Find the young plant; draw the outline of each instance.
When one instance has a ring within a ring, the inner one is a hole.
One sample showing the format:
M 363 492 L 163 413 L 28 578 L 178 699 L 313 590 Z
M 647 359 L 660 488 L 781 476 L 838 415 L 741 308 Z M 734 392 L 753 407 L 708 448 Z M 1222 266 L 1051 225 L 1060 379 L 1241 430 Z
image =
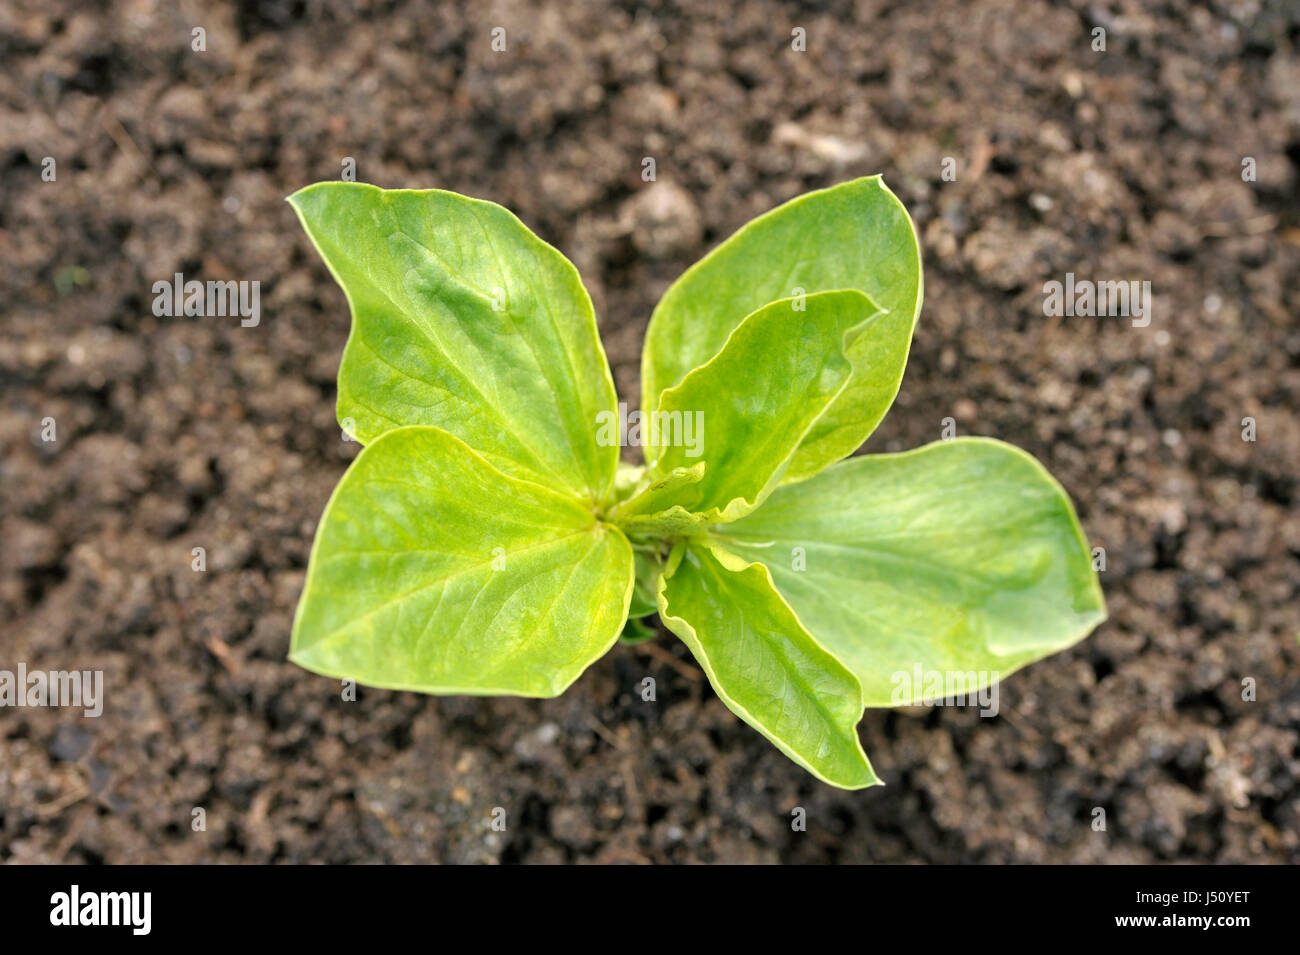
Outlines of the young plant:
M 338 418 L 365 447 L 339 483 L 321 519 L 293 629 L 291 659 L 314 672 L 378 687 L 444 694 L 556 696 L 620 639 L 646 639 L 652 613 L 687 644 L 725 705 L 817 778 L 846 789 L 878 783 L 855 731 L 865 707 L 915 704 L 935 696 L 921 672 L 946 674 L 944 693 L 970 693 L 1083 637 L 1105 617 L 1103 599 L 1072 504 L 1057 482 L 1028 454 L 992 439 L 958 437 L 904 453 L 850 457 L 878 425 L 899 389 L 922 296 L 921 255 L 908 214 L 878 176 L 804 195 L 746 224 L 668 289 L 651 318 L 642 361 L 642 410 L 624 421 L 587 293 L 574 266 L 501 206 L 442 191 L 388 191 L 358 183 L 320 182 L 289 200 L 350 303 L 353 323 L 339 372 Z M 644 467 L 619 463 L 623 443 L 644 445 Z

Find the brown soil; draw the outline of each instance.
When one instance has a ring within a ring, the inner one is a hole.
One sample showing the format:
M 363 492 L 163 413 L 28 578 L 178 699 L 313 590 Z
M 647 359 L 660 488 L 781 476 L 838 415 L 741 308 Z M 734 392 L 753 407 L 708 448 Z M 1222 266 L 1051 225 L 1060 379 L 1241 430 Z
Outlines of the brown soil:
M 108 704 L 98 721 L 68 710 L 0 709 L 0 859 L 23 862 L 514 861 L 1300 862 L 1300 523 L 1297 518 L 1300 374 L 1300 14 L 1292 3 L 1007 0 L 709 5 L 494 2 L 468 14 L 455 4 L 302 1 L 117 5 L 101 14 L 64 0 L 19 0 L 0 9 L 0 315 L 0 668 L 103 668 Z M 684 267 L 751 216 L 805 190 L 880 171 L 912 211 L 923 239 L 928 294 L 900 398 L 866 450 L 904 449 L 938 438 L 941 419 L 1024 446 L 1061 478 L 1109 565 L 1102 578 L 1112 617 L 1091 639 L 1006 681 L 998 719 L 955 708 L 866 714 L 863 741 L 887 787 L 849 794 L 818 784 L 726 711 L 674 639 L 614 650 L 557 701 L 438 698 L 362 689 L 359 703 L 342 702 L 337 684 L 286 663 L 288 632 L 317 516 L 352 455 L 333 420 L 334 378 L 349 323 L 345 304 L 282 198 L 305 183 L 339 176 L 344 156 L 356 159 L 358 178 L 391 187 L 444 187 L 502 202 L 576 261 L 594 296 L 621 395 L 635 402 L 639 347 L 654 300 Z M 1147 329 L 1120 319 L 1045 319 L 1041 283 L 1065 274 L 1151 280 L 1157 313 Z M 151 285 L 174 274 L 262 282 L 262 324 L 242 329 L 236 319 L 154 318 Z M 647 674 L 658 681 L 658 703 L 643 703 L 634 691 Z M 507 28 L 508 53 L 491 52 L 491 27 Z M 658 183 L 641 182 L 642 157 L 657 158 Z M 194 546 L 207 548 L 207 573 L 190 569 Z M 807 809 L 808 831 L 791 831 L 794 806 Z M 1107 29 L 1107 52 L 1091 50 L 1093 27 Z M 57 181 L 41 181 L 43 157 L 57 159 Z M 807 53 L 791 50 L 792 28 L 806 29 Z M 193 27 L 206 29 L 206 53 L 190 50 Z M 57 442 L 40 440 L 44 417 L 56 418 Z M 206 809 L 207 831 L 191 831 L 192 808 Z M 957 181 L 941 179 L 943 157 L 957 159 Z M 489 825 L 496 806 L 508 810 L 505 833 Z M 1257 181 L 1242 181 L 1243 157 L 1256 159 Z M 1240 438 L 1249 415 L 1259 440 Z

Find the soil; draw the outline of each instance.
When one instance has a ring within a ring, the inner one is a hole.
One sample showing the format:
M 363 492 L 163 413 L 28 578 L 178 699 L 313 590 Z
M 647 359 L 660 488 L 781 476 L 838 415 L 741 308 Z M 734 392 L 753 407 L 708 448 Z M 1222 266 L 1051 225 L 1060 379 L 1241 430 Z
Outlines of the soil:
M 0 322 L 0 668 L 103 669 L 107 704 L 99 720 L 68 709 L 0 709 L 0 860 L 16 862 L 1300 862 L 1300 546 L 1296 470 L 1300 455 L 1300 8 L 1281 0 L 892 2 L 482 5 L 306 0 L 170 4 L 19 0 L 0 9 Z M 559 700 L 441 698 L 366 689 L 346 703 L 337 684 L 287 663 L 288 633 L 318 515 L 356 449 L 334 421 L 335 375 L 349 323 L 346 305 L 282 198 L 306 183 L 339 176 L 349 156 L 360 179 L 391 187 L 443 187 L 502 202 L 577 263 L 592 293 L 621 395 L 636 403 L 639 347 L 654 301 L 686 266 L 752 216 L 805 190 L 880 171 L 912 212 L 923 242 L 927 295 L 901 395 L 865 451 L 906 449 L 938 438 L 945 416 L 963 433 L 998 436 L 1036 454 L 1071 492 L 1092 543 L 1105 548 L 1109 620 L 1088 640 L 1005 681 L 997 719 L 956 707 L 867 712 L 860 732 L 885 787 L 848 794 L 817 783 L 724 709 L 674 637 L 612 651 Z M 1042 284 L 1066 275 L 1151 281 L 1155 318 L 1143 329 L 1121 318 L 1045 318 Z M 262 319 L 154 317 L 152 285 L 175 274 L 261 282 Z M 636 692 L 647 675 L 659 685 L 654 704 Z M 507 52 L 491 50 L 493 26 L 506 27 Z M 641 180 L 645 156 L 656 159 L 656 182 Z

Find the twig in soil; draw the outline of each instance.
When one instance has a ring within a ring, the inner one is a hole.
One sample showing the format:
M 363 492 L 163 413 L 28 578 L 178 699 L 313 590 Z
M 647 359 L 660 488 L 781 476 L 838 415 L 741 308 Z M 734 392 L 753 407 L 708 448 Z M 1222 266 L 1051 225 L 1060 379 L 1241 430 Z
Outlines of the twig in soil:
M 620 750 L 624 749 L 623 742 L 598 720 L 593 715 L 587 714 L 587 720 L 592 729 L 603 739 L 616 749 Z
M 636 647 L 636 649 L 653 657 L 658 661 L 673 668 L 691 681 L 698 682 L 701 677 L 700 671 L 691 667 L 663 648 L 653 643 L 646 643 Z
M 145 165 L 149 165 L 148 159 L 136 144 L 130 134 L 116 117 L 105 111 L 101 118 L 103 127 L 117 145 L 121 151 L 128 154 L 137 162 L 143 161 Z
M 625 758 L 622 762 L 621 767 L 628 810 L 627 814 L 639 823 L 644 824 L 645 820 L 645 806 L 636 782 L 635 773 L 630 759 Z
M 36 814 L 42 818 L 51 818 L 59 815 L 66 809 L 80 801 L 89 795 L 91 791 L 84 778 L 79 773 L 75 773 L 71 775 L 75 785 L 72 791 L 48 803 L 36 805 Z
M 1274 231 L 1278 224 L 1278 216 L 1271 214 L 1266 214 L 1248 218 L 1237 222 L 1208 222 L 1203 225 L 1201 230 L 1203 235 L 1209 237 L 1229 237 L 1241 234 L 1248 235 L 1258 235 Z
M 1008 723 L 1022 735 L 1041 742 L 1043 738 L 1041 734 L 1031 726 L 1023 724 L 1011 715 L 1011 710 L 1008 708 L 1000 711 L 999 715 L 1007 720 Z
M 233 656 L 230 646 L 216 636 L 210 636 L 205 641 L 205 646 L 232 676 L 238 676 L 240 667 L 238 659 Z

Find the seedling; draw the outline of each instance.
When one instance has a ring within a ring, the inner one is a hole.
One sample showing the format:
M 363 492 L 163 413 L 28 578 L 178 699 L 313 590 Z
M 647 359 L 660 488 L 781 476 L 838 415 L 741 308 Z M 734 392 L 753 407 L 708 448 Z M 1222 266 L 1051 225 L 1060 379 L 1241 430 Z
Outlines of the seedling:
M 943 673 L 947 692 L 970 693 L 1082 638 L 1105 617 L 1103 598 L 1075 512 L 1059 484 L 1028 454 L 992 439 L 955 437 L 903 453 L 851 457 L 882 419 L 899 388 L 922 295 L 920 253 L 909 215 L 877 176 L 806 194 L 752 221 L 686 272 L 666 293 L 652 315 L 642 360 L 642 417 L 619 406 L 590 301 L 574 266 L 501 206 L 442 191 L 387 191 L 358 183 L 316 183 L 289 199 L 350 303 L 353 323 L 339 372 L 338 417 L 365 446 L 338 485 L 321 519 L 293 629 L 291 659 L 314 672 L 378 687 L 444 694 L 556 696 L 620 639 L 645 640 L 653 613 L 690 648 L 724 704 L 817 778 L 850 790 L 878 783 L 855 730 L 865 707 L 917 704 L 934 695 L 912 673 Z M 620 463 L 622 445 L 642 446 L 644 465 Z

